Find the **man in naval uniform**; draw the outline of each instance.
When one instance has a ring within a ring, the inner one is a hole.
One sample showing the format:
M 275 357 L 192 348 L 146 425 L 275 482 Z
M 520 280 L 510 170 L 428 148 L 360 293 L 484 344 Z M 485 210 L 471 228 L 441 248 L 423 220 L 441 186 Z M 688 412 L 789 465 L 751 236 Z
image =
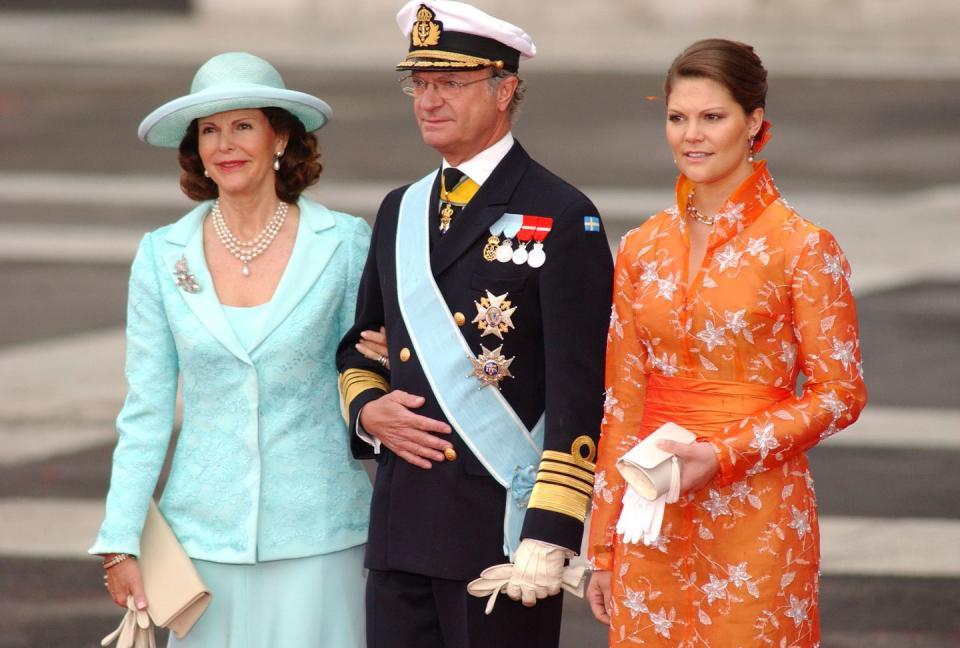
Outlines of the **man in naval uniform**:
M 511 133 L 511 121 L 523 96 L 518 61 L 535 55 L 534 43 L 523 30 L 461 2 L 418 0 L 403 6 L 396 19 L 410 46 L 398 68 L 424 142 L 442 155 L 442 165 L 420 180 L 387 194 L 379 210 L 358 296 L 356 323 L 341 342 L 337 359 L 342 395 L 357 457 L 375 457 L 378 463 L 366 554 L 368 648 L 554 648 L 558 646 L 565 562 L 578 553 L 592 490 L 595 448 L 602 413 L 604 352 L 612 289 L 612 259 L 597 210 L 587 197 L 531 159 Z M 356 350 L 361 331 L 386 328 L 389 360 L 371 361 Z

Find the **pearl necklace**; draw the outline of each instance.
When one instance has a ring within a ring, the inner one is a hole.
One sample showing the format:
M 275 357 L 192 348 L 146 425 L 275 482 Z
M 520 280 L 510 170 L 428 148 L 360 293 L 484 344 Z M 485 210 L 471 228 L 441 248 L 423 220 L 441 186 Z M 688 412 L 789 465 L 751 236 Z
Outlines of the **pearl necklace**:
M 220 202 L 218 198 L 214 203 L 211 211 L 211 215 L 213 227 L 220 241 L 230 254 L 242 262 L 242 273 L 245 277 L 250 275 L 249 262 L 264 253 L 277 236 L 285 221 L 289 206 L 286 202 L 279 201 L 273 215 L 264 228 L 256 237 L 249 241 L 241 241 L 230 230 L 220 209 Z
M 704 215 L 693 205 L 694 191 L 691 191 L 687 198 L 686 207 L 686 214 L 687 218 L 691 218 L 703 224 L 710 226 L 714 225 L 718 219 L 720 215 L 715 215 L 711 217 Z

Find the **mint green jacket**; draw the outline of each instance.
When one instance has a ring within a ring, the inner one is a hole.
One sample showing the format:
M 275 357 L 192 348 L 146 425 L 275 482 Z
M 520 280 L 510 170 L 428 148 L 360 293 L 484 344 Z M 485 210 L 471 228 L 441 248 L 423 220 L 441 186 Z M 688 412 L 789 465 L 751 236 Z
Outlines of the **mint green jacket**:
M 202 203 L 178 221 L 144 236 L 131 270 L 126 337 L 127 398 L 117 420 L 118 438 L 104 519 L 91 553 L 123 552 L 138 555 L 140 534 L 172 435 L 178 380 L 182 381 L 183 418 L 160 508 L 190 557 L 229 564 L 310 556 L 340 550 L 366 542 L 371 487 L 364 469 L 351 457 L 348 434 L 340 412 L 335 354 L 339 340 L 353 322 L 357 287 L 369 245 L 370 227 L 362 220 L 300 199 L 301 223 L 292 254 L 249 353 L 238 341 L 220 305 L 203 254 L 202 223 L 211 203 Z M 173 270 L 182 258 L 200 286 L 194 294 L 178 286 Z

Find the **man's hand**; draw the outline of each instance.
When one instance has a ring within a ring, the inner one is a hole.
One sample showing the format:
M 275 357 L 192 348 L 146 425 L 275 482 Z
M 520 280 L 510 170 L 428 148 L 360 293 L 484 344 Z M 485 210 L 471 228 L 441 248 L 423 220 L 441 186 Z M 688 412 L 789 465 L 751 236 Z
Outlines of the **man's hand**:
M 522 540 L 516 552 L 513 572 L 504 591 L 512 599 L 528 607 L 535 605 L 537 600 L 558 594 L 561 588 L 563 572 L 567 551 L 560 547 L 529 538 Z
M 443 451 L 453 446 L 450 442 L 437 437 L 434 433 L 450 434 L 451 430 L 450 426 L 440 421 L 416 414 L 410 411 L 423 406 L 425 401 L 423 397 L 396 390 L 368 403 L 362 407 L 359 418 L 359 422 L 365 432 L 373 436 L 398 456 L 410 463 L 424 469 L 430 469 L 432 465 L 431 461 L 438 462 L 444 461 Z
M 484 614 L 491 615 L 498 594 L 502 592 L 527 607 L 535 606 L 537 600 L 558 594 L 562 589 L 578 597 L 583 597 L 584 566 L 564 566 L 565 560 L 573 554 L 569 550 L 549 543 L 527 538 L 522 540 L 516 552 L 514 562 L 497 565 L 484 569 L 479 578 L 469 582 L 467 590 L 470 595 L 489 598 Z

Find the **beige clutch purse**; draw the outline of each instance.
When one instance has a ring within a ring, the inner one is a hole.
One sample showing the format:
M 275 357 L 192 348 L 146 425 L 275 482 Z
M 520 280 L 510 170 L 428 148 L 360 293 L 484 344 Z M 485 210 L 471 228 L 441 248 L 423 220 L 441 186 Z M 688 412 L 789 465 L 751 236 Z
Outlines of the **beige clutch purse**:
M 146 521 L 141 536 L 141 550 L 138 562 L 148 603 L 147 613 L 155 626 L 168 628 L 179 638 L 185 636 L 209 605 L 212 596 L 155 504 L 151 499 Z M 132 597 L 128 610 L 118 629 L 103 639 L 102 645 L 106 646 L 118 638 L 117 648 L 125 648 L 129 646 L 154 646 L 153 633 L 142 612 L 138 614 L 132 607 Z
M 656 442 L 663 439 L 692 444 L 696 439 L 696 435 L 681 426 L 668 422 L 653 432 L 616 462 L 616 467 L 626 481 L 645 499 L 652 501 L 663 495 L 667 495 L 666 503 L 672 503 L 678 500 L 680 486 L 679 461 L 673 454 L 661 450 L 656 446 Z
M 150 617 L 157 626 L 169 628 L 181 639 L 192 627 L 211 602 L 211 595 L 191 562 L 153 501 L 151 502 L 141 539 L 141 555 L 139 560 Z

